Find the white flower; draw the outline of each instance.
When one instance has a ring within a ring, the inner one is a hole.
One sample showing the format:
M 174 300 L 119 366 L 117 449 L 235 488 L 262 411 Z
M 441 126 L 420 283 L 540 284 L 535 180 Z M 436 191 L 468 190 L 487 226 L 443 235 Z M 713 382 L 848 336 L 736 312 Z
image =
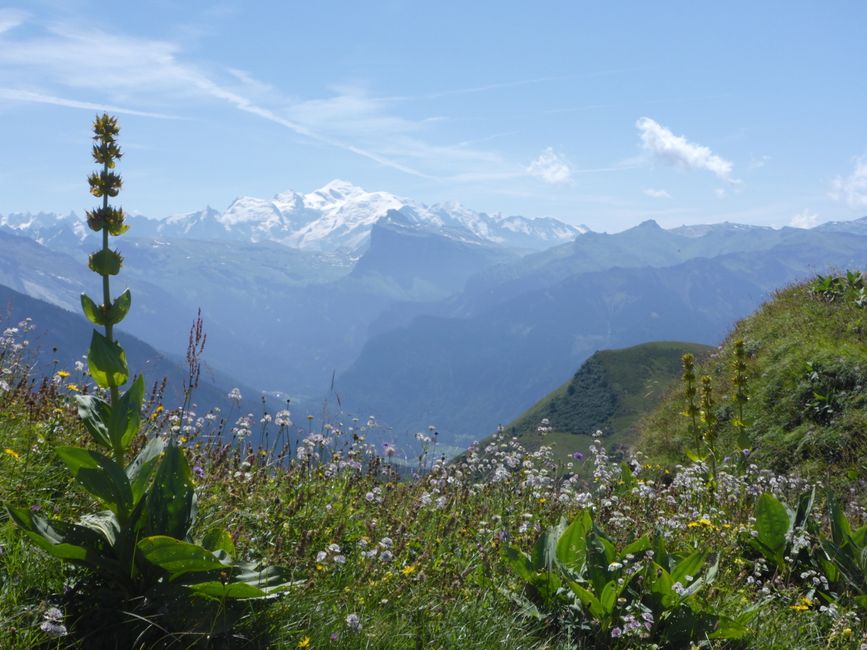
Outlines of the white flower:
M 354 613 L 352 613 L 347 616 L 345 620 L 348 627 L 354 632 L 360 632 L 362 628 L 362 624 L 358 615 Z

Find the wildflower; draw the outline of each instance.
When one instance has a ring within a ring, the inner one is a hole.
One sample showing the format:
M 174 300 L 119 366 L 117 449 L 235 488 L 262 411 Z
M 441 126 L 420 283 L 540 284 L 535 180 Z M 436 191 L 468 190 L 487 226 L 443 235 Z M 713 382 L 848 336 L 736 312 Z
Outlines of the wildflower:
M 69 372 L 65 370 L 61 370 L 56 373 L 59 378 L 64 379 L 70 376 Z
M 583 460 L 584 456 L 580 451 L 576 451 L 571 454 L 571 458 L 576 461 L 580 461 Z
M 306 648 L 310 646 L 311 640 L 309 636 L 305 635 L 299 642 L 297 647 L 300 648 Z
M 790 605 L 790 609 L 799 612 L 803 612 L 809 610 L 813 604 L 813 602 L 810 598 L 806 596 L 802 596 L 796 604 Z
M 404 576 L 408 576 L 415 572 L 416 568 L 415 566 L 411 565 L 406 565 L 401 571 L 401 572 Z
M 356 632 L 360 632 L 362 628 L 362 624 L 358 615 L 354 613 L 352 613 L 347 616 L 345 620 L 347 625 L 352 631 Z
M 236 405 L 239 404 L 242 399 L 242 396 L 239 388 L 235 387 L 228 393 L 228 398 L 236 403 Z
M 70 383 L 66 385 L 67 390 L 74 392 L 81 392 L 81 391 L 80 387 L 76 384 L 74 383 Z
M 20 460 L 20 455 L 15 451 L 9 448 L 5 448 L 3 452 L 10 456 L 14 459 L 16 460 Z
M 611 631 L 611 637 L 614 638 L 619 638 L 622 634 L 622 629 L 619 627 L 614 627 Z
M 53 638 L 57 638 L 67 635 L 67 629 L 63 624 L 63 614 L 57 607 L 50 607 L 43 615 L 44 619 L 39 628 Z
M 193 473 L 200 479 L 204 478 L 205 474 L 204 469 L 200 466 L 197 465 L 192 468 Z

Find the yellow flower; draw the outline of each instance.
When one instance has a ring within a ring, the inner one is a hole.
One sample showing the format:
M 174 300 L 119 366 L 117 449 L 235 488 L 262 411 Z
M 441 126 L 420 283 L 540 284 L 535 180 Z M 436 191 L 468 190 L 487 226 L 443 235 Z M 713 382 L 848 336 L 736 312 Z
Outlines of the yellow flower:
M 713 524 L 709 519 L 705 518 L 701 518 L 696 521 L 691 521 L 686 525 L 690 528 L 695 528 L 701 526 L 712 528 L 716 528 Z
M 299 642 L 297 647 L 300 648 L 306 648 L 310 646 L 311 640 L 309 636 L 305 635 Z
M 5 448 L 3 452 L 10 456 L 16 460 L 20 460 L 20 455 L 16 452 L 13 450 L 9 448 Z
M 789 606 L 790 608 L 796 611 L 801 612 L 809 610 L 813 603 L 813 602 L 810 598 L 806 596 L 802 596 L 799 600 L 797 604 Z
M 67 390 L 75 392 L 80 392 L 80 388 L 77 384 L 73 383 L 70 383 L 66 385 Z
M 315 567 L 317 571 L 323 571 L 325 568 L 325 566 L 321 564 L 316 564 L 316 567 Z
M 69 372 L 65 370 L 61 370 L 56 373 L 58 377 L 62 378 L 66 378 L 70 376 Z
M 408 576 L 415 572 L 416 568 L 415 566 L 411 565 L 407 565 L 401 571 L 404 576 Z

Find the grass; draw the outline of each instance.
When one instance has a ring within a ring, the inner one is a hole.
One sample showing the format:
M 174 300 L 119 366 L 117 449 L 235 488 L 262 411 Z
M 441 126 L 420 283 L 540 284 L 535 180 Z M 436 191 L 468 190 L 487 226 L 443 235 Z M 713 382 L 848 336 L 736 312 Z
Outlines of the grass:
M 855 481 L 867 479 L 867 366 L 867 311 L 852 299 L 825 300 L 814 292 L 809 282 L 783 289 L 753 315 L 739 323 L 717 353 L 700 366 L 699 373 L 711 376 L 721 424 L 721 435 L 728 449 L 737 449 L 736 432 L 731 423 L 736 413 L 731 401 L 734 341 L 745 341 L 750 399 L 745 406 L 746 433 L 755 461 L 779 471 L 823 478 L 840 490 L 847 490 Z M 643 421 L 639 447 L 657 461 L 670 463 L 680 459 L 688 442 L 687 419 L 679 415 L 684 408 L 682 389 L 675 386 L 660 406 Z
M 188 608 L 153 622 L 140 647 L 413 648 L 540 648 L 651 647 L 652 637 L 612 636 L 575 602 L 539 609 L 540 616 L 528 615 L 532 593 L 503 559 L 507 546 L 529 553 L 543 530 L 588 508 L 619 550 L 644 533 L 660 532 L 673 553 L 710 548 L 719 560 L 719 575 L 698 595 L 704 607 L 729 616 L 742 616 L 748 633 L 739 641 L 694 640 L 695 646 L 710 648 L 857 648 L 867 641 L 866 613 L 853 603 L 854 592 L 835 586 L 822 598 L 807 565 L 794 564 L 778 571 L 767 568 L 744 541 L 754 533 L 757 496 L 769 491 L 791 505 L 808 485 L 807 479 L 782 472 L 777 462 L 746 467 L 733 461 L 721 463 L 716 496 L 709 498 L 704 465 L 687 463 L 672 449 L 671 460 L 635 461 L 630 471 L 599 444 L 589 449 L 581 472 L 565 467 L 546 444 L 564 434 L 551 433 L 535 450 L 509 435 L 497 435 L 452 463 L 425 456 L 411 478 L 377 455 L 365 439 L 371 433 L 363 423 L 333 423 L 321 431 L 304 431 L 264 416 L 258 424 L 236 422 L 240 414 L 162 412 L 148 405 L 146 435 L 168 435 L 173 426 L 196 473 L 199 512 L 194 537 L 215 525 L 228 528 L 240 556 L 286 567 L 291 584 L 282 596 L 218 613 L 207 628 L 190 628 L 198 603 L 191 598 Z M 3 504 L 34 507 L 57 517 L 73 518 L 94 507 L 68 476 L 52 449 L 59 444 L 86 444 L 69 395 L 85 386 L 87 377 L 28 378 L 21 354 L 8 340 L 0 354 L 0 450 L 0 498 Z M 95 608 L 87 575 L 36 550 L 2 514 L 0 518 L 0 624 L 5 648 L 115 647 L 118 631 L 138 625 L 122 606 Z M 814 324 L 788 322 L 778 333 L 769 322 L 761 326 L 742 323 L 737 332 L 750 334 L 754 360 L 771 347 L 764 337 L 791 331 L 809 332 L 824 341 Z M 807 543 L 813 554 L 828 528 L 825 499 L 830 484 L 816 471 L 810 480 L 819 490 Z M 54 638 L 41 629 L 50 607 L 60 608 L 68 634 Z M 853 528 L 866 522 L 857 496 L 838 489 L 845 501 Z M 258 449 L 248 443 L 256 426 L 269 431 L 270 448 Z M 778 297 L 789 309 L 778 313 L 792 320 L 797 288 Z M 833 318 L 836 327 L 852 329 L 851 314 Z M 765 399 L 754 367 L 755 407 Z M 826 314 L 827 304 L 810 304 L 807 309 Z M 757 316 L 760 320 L 780 307 L 770 305 Z M 622 365 L 623 384 L 630 379 L 629 366 Z M 818 359 L 815 351 L 798 349 L 797 353 Z M 678 431 L 680 415 L 667 420 Z M 725 363 L 725 349 L 716 362 Z

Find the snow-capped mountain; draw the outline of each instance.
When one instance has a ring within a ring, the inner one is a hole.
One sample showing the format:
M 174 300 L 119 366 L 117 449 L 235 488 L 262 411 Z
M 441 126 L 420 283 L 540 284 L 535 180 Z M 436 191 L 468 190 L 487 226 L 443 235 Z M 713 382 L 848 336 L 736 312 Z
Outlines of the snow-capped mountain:
M 493 243 L 514 247 L 541 249 L 572 239 L 586 230 L 552 219 L 529 219 L 522 217 L 502 217 L 476 212 L 456 203 L 447 203 L 430 206 L 385 192 L 369 192 L 346 181 L 334 180 L 318 190 L 305 194 L 289 191 L 278 194 L 269 200 L 252 197 L 239 197 L 221 214 L 211 209 L 190 214 L 173 216 L 160 222 L 156 229 L 162 236 L 173 237 L 226 238 L 250 241 L 274 241 L 294 248 L 321 251 L 347 250 L 357 251 L 366 247 L 374 224 L 392 210 L 400 211 L 417 227 L 460 240 Z
M 473 211 L 457 203 L 443 203 L 430 206 L 385 192 L 369 192 L 346 181 L 334 180 L 318 190 L 305 194 L 289 191 L 280 193 L 269 199 L 243 196 L 236 199 L 222 212 L 209 207 L 202 210 L 155 220 L 136 215 L 128 217 L 132 236 L 145 237 L 212 239 L 258 242 L 270 241 L 301 250 L 360 252 L 368 246 L 371 228 L 391 210 L 400 211 L 414 227 L 462 241 L 492 244 L 531 250 L 541 250 L 573 239 L 587 230 L 549 218 L 506 217 Z M 82 217 L 41 214 L 0 216 L 0 226 L 49 245 L 79 243 L 91 235 Z

